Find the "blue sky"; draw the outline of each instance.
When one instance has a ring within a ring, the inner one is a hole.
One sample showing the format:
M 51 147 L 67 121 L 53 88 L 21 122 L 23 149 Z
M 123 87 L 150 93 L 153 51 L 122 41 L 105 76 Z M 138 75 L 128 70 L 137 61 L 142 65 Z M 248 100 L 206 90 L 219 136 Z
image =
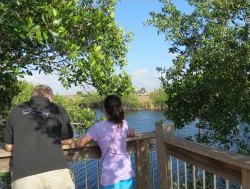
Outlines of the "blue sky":
M 157 35 L 157 29 L 151 26 L 144 26 L 145 21 L 150 18 L 149 13 L 151 11 L 155 11 L 160 12 L 162 4 L 156 0 L 122 0 L 118 2 L 116 9 L 116 20 L 118 25 L 128 31 L 132 32 L 134 35 L 133 41 L 130 42 L 129 47 L 129 51 L 127 56 L 128 64 L 125 68 L 132 78 L 133 83 L 137 89 L 144 87 L 147 91 L 152 90 L 159 87 L 160 85 L 156 68 L 158 66 L 162 67 L 163 66 L 169 67 L 171 64 L 172 55 L 168 53 L 168 46 L 167 42 L 164 42 L 164 35 Z
M 164 37 L 162 34 L 158 35 L 157 32 L 157 28 L 150 26 L 145 26 L 144 24 L 150 17 L 149 12 L 152 11 L 160 12 L 162 7 L 162 3 L 157 0 L 118 0 L 115 14 L 115 18 L 119 27 L 122 27 L 126 31 L 131 31 L 134 35 L 133 40 L 129 44 L 129 51 L 127 55 L 128 65 L 124 68 L 131 76 L 133 84 L 134 84 L 136 89 L 138 90 L 143 87 L 148 91 L 151 91 L 160 87 L 159 75 L 156 70 L 156 67 L 164 67 L 169 68 L 172 64 L 172 60 L 175 56 L 168 52 L 169 42 L 166 42 Z M 34 76 L 29 76 L 25 77 L 26 80 L 35 84 L 41 83 L 50 85 L 55 93 L 62 94 L 74 94 L 78 91 L 83 90 L 79 87 L 73 87 L 68 90 L 62 87 L 62 86 L 55 75 L 47 76 L 43 74 L 40 75 L 34 74 Z M 186 0 L 175 0 L 173 1 L 177 8 L 185 12 L 189 12 L 191 8 L 187 6 Z

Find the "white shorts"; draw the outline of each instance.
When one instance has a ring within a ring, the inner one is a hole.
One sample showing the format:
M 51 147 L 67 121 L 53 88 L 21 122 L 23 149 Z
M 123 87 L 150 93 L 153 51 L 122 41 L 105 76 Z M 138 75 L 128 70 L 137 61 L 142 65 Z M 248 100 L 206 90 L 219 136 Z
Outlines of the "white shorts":
M 48 171 L 50 172 L 45 172 L 38 174 L 25 177 L 18 179 L 13 182 L 12 183 L 12 189 L 75 189 L 75 186 L 72 179 L 71 174 L 69 169 L 58 169 L 60 170 Z

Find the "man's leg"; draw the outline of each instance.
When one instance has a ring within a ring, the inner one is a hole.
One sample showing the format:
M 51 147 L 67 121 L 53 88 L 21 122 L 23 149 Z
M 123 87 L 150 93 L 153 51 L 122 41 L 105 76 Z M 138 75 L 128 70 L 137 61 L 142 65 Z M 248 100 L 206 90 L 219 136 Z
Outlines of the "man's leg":
M 42 177 L 41 178 L 40 174 L 35 174 L 37 175 L 33 175 L 25 177 L 18 179 L 13 182 L 12 182 L 11 186 L 12 184 L 12 189 L 44 189 Z
M 70 171 L 69 169 L 58 169 L 60 170 L 51 171 L 44 173 L 43 177 L 44 176 L 47 187 L 45 188 L 50 189 L 75 189 L 75 184 L 73 182 Z

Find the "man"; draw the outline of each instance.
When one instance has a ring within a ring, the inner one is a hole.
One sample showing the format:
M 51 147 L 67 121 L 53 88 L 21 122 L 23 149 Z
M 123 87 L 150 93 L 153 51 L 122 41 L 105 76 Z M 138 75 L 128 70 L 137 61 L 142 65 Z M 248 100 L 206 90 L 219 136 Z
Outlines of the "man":
M 12 185 L 12 189 L 50 189 L 54 188 L 59 189 L 74 189 L 75 187 L 70 174 L 65 157 L 62 150 L 62 144 L 70 144 L 72 141 L 73 133 L 69 118 L 65 109 L 58 105 L 52 103 L 53 95 L 52 89 L 50 87 L 43 85 L 38 85 L 34 90 L 30 100 L 19 105 L 12 110 L 8 119 L 5 134 L 5 149 L 8 151 L 13 151 Z

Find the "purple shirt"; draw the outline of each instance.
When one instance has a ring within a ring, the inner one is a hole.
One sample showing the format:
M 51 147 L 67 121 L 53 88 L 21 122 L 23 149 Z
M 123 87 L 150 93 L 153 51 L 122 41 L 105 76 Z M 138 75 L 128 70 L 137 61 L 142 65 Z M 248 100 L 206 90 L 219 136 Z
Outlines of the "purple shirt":
M 117 125 L 109 121 L 101 121 L 92 126 L 87 132 L 86 135 L 90 136 L 94 140 L 98 143 L 102 153 L 101 178 L 101 185 L 104 186 L 111 185 L 119 182 L 119 181 L 128 179 L 133 177 L 133 172 L 129 154 L 127 152 L 127 145 L 126 140 L 130 129 L 128 126 L 127 121 L 123 120 L 123 127 L 117 127 Z

